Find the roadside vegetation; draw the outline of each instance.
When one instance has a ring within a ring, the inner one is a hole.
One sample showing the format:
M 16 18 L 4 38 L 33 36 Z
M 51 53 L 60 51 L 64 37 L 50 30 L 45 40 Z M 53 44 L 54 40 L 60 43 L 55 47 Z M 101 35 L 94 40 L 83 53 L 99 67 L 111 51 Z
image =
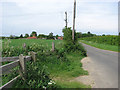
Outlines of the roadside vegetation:
M 106 50 L 117 51 L 117 52 L 120 51 L 119 47 L 120 45 L 120 41 L 119 43 L 120 36 L 115 36 L 110 35 L 106 36 L 99 36 L 91 37 L 81 38 L 80 41 L 81 42 L 92 46 L 98 48 Z
M 13 88 L 20 88 L 18 87 L 25 88 L 90 88 L 90 86 L 85 85 L 79 82 L 74 81 L 74 78 L 79 76 L 82 75 L 88 75 L 88 72 L 82 69 L 82 63 L 79 61 L 86 56 L 86 52 L 81 44 L 79 44 L 77 38 L 75 38 L 75 43 L 72 39 L 72 32 L 71 28 L 66 28 L 66 27 L 63 29 L 64 37 L 63 41 L 59 40 L 52 40 L 30 39 L 31 40 L 21 39 L 3 40 L 3 49 L 2 56 L 4 57 L 8 57 L 17 56 L 21 54 L 28 55 L 28 52 L 33 51 L 37 53 L 37 61 L 35 62 L 27 62 L 27 75 L 26 80 L 24 80 L 21 78 L 20 78 L 14 83 Z M 3 75 L 3 84 L 7 83 L 7 82 L 19 74 L 17 72 L 13 72 L 15 73 Z M 51 51 L 52 46 L 52 42 L 55 42 L 55 51 Z M 5 64 L 10 63 L 8 62 L 6 63 L 2 63 Z M 68 37 L 69 35 L 69 39 Z M 16 69 L 18 69 L 17 67 Z

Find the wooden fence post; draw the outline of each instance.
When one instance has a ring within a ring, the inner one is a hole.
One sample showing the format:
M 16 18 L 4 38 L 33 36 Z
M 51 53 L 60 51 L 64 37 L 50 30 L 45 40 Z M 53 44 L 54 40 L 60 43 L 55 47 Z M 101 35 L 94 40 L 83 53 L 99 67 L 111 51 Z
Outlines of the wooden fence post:
M 55 44 L 56 43 L 52 42 L 52 51 L 55 51 Z
M 23 46 L 24 49 L 26 49 L 26 43 L 24 43 Z
M 20 68 L 20 74 L 25 81 L 26 71 L 26 65 L 25 58 L 22 53 L 21 55 L 19 55 Z M 23 76 L 24 73 L 25 76 Z
M 31 54 L 29 51 L 28 53 L 29 57 Z
M 36 53 L 32 51 L 30 53 L 34 62 L 36 61 Z

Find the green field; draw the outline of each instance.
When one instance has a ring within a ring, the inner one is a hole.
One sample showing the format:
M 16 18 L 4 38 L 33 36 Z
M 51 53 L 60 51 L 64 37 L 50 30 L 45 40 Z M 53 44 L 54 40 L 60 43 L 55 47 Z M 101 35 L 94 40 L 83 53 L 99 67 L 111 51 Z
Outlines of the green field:
M 82 53 L 81 51 L 77 52 L 69 53 L 64 52 L 63 49 L 63 41 L 59 40 L 44 40 L 38 39 L 34 40 L 22 39 L 18 39 L 14 40 L 14 39 L 12 40 L 3 40 L 3 56 L 7 56 L 5 57 L 11 56 L 18 56 L 18 54 L 22 54 L 27 55 L 29 51 L 32 51 L 37 52 L 37 61 L 35 62 L 29 62 L 27 63 L 28 71 L 29 72 L 28 75 L 27 83 L 21 80 L 21 78 L 18 80 L 16 82 L 13 87 L 17 88 L 19 87 L 23 88 L 27 87 L 36 88 L 40 87 L 44 85 L 49 88 L 49 87 L 62 88 L 90 88 L 90 86 L 87 86 L 79 82 L 73 81 L 72 82 L 70 81 L 75 79 L 74 78 L 79 76 L 82 75 L 88 75 L 88 72 L 84 70 L 83 71 L 82 64 L 80 61 L 81 59 L 85 57 Z M 7 75 L 3 76 L 3 84 L 7 83 L 10 79 L 14 78 L 17 74 L 12 73 L 14 74 L 10 75 Z M 50 86 L 45 83 L 52 79 L 57 83 L 55 85 L 51 86 Z M 52 44 L 52 42 L 55 42 L 55 48 L 56 48 L 55 52 L 51 52 Z M 26 48 L 24 51 L 23 44 L 26 43 Z M 43 73 L 38 73 L 38 72 L 42 72 Z M 11 52 L 10 53 L 10 54 L 7 53 Z M 46 75 L 46 77 L 43 76 Z M 41 77 L 41 78 L 39 77 L 40 75 Z M 32 79 L 32 83 L 31 81 Z
M 61 48 L 62 41 L 58 40 L 44 40 L 38 39 L 34 40 L 30 39 L 32 40 L 28 39 L 11 39 L 13 40 L 6 39 L 8 40 L 3 40 L 2 43 L 3 48 L 2 46 L 3 49 L 2 54 L 3 57 L 9 57 L 10 55 L 10 57 L 14 56 L 18 56 L 18 55 L 22 54 L 26 55 L 28 53 L 26 53 L 28 50 L 28 52 L 32 50 L 33 47 L 36 47 L 37 50 L 37 46 L 39 46 L 47 49 L 51 49 L 52 47 L 52 42 L 54 42 L 56 46 L 56 48 Z M 27 48 L 28 48 L 27 51 L 25 53 L 25 50 L 23 48 L 24 43 L 25 43 Z
M 80 42 L 84 43 L 88 45 L 90 45 L 94 47 L 106 50 L 115 51 L 117 52 L 120 51 L 119 45 L 120 45 L 119 39 L 120 37 L 118 36 L 114 36 L 110 35 L 112 36 L 108 35 L 110 36 L 102 36 L 90 37 L 82 38 L 81 37 Z
M 108 36 L 99 36 L 89 37 L 81 38 L 81 40 L 89 41 L 102 44 L 106 44 L 110 45 L 119 46 L 120 44 L 119 39 L 120 41 L 120 36 L 110 35 L 106 35 Z
M 4 48 L 4 44 L 7 44 L 5 42 L 8 42 L 10 47 L 11 46 L 12 47 L 13 46 L 13 47 L 22 47 L 25 42 L 26 45 L 30 45 L 35 43 L 36 44 L 37 43 L 37 44 L 42 44 L 42 45 L 48 46 L 50 48 L 52 47 L 52 42 L 54 42 L 56 44 L 57 47 L 59 44 L 63 42 L 61 40 L 42 40 L 42 39 L 12 39 L 12 40 L 7 39 L 7 40 L 3 40 L 2 44 L 3 44 L 3 48 Z M 10 42 L 10 43 L 9 43 Z M 59 48 L 59 47 L 58 48 Z

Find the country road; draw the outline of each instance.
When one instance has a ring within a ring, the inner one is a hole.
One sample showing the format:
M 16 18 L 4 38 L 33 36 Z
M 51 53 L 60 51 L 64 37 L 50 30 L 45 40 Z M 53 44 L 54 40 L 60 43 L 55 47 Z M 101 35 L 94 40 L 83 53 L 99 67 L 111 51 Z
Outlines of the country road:
M 92 62 L 87 65 L 89 66 L 85 66 L 90 69 L 91 69 L 90 72 L 91 75 L 94 80 L 95 84 L 93 87 L 94 88 L 118 88 L 118 53 L 116 52 L 111 51 L 103 50 L 93 47 L 90 46 L 82 43 L 86 50 L 87 50 L 87 54 L 91 61 Z

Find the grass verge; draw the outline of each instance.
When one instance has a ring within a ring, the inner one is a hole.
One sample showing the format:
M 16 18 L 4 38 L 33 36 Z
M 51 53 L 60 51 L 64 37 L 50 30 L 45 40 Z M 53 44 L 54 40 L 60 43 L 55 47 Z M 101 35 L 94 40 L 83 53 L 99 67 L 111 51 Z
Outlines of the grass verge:
M 108 50 L 118 52 L 118 49 L 120 53 L 120 48 L 119 50 L 118 46 L 111 45 L 105 44 L 95 43 L 90 41 L 80 40 L 80 42 L 84 43 L 91 46 L 105 50 Z
M 77 76 L 88 75 L 88 72 L 84 70 L 83 71 L 82 65 L 83 64 L 79 61 L 83 59 L 81 58 L 84 58 L 84 56 L 82 56 L 80 52 L 78 53 L 79 52 L 76 52 L 72 53 L 66 54 L 66 56 L 69 61 L 70 62 L 65 62 L 59 65 L 60 66 L 53 64 L 51 69 L 50 66 L 52 66 L 48 64 L 48 68 L 51 75 L 52 78 L 53 76 L 53 81 L 54 79 L 58 88 L 90 88 L 90 86 L 88 86 L 76 81 L 74 81 L 74 78 L 79 77 Z

